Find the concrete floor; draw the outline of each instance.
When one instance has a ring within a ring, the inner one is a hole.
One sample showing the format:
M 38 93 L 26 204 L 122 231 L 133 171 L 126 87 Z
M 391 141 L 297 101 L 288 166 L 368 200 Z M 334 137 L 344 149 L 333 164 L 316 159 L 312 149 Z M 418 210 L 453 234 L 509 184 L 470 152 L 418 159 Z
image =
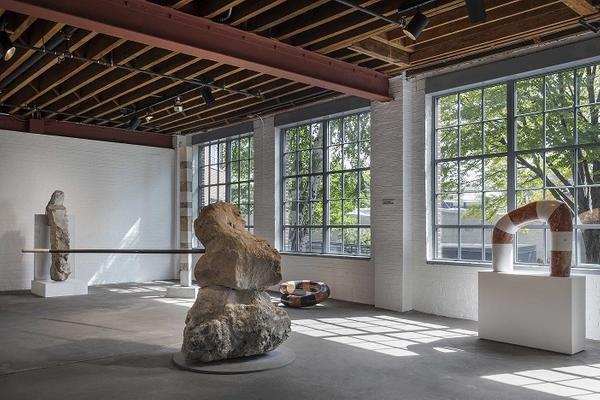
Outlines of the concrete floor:
M 474 334 L 476 323 L 415 313 L 395 313 L 367 306 L 330 300 L 320 307 L 288 310 L 295 328 L 286 345 L 295 351 L 297 358 L 293 364 L 278 370 L 234 376 L 203 375 L 176 369 L 171 362 L 171 354 L 178 350 L 186 311 L 191 301 L 163 298 L 168 281 L 143 284 L 117 285 L 90 288 L 90 296 L 44 299 L 26 295 L 0 295 L 0 399 L 109 399 L 113 400 L 128 399 L 244 399 L 407 399 L 416 400 L 439 399 L 600 399 L 600 363 L 600 345 L 589 340 L 586 352 L 571 357 L 480 340 Z

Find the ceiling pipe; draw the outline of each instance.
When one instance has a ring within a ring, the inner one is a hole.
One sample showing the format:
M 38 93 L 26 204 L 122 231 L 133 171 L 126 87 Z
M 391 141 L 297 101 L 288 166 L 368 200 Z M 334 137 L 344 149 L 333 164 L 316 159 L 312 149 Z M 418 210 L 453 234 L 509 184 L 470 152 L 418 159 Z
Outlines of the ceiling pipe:
M 48 47 L 35 47 L 27 45 L 15 44 L 16 47 L 37 52 L 43 56 L 45 54 L 49 54 L 61 58 L 66 58 L 75 60 L 84 63 L 90 63 L 100 65 L 105 67 L 119 69 L 131 72 L 149 75 L 149 76 L 171 80 L 185 83 L 199 87 L 207 87 L 249 97 L 255 97 L 260 98 L 259 95 L 252 93 L 228 88 L 224 86 L 209 82 L 205 82 L 197 79 L 188 79 L 147 70 L 137 68 L 105 61 L 101 59 L 95 59 L 78 56 L 72 53 L 61 52 L 54 49 L 58 46 L 55 46 L 53 50 Z
M 5 88 L 17 79 L 30 68 L 45 56 L 45 54 L 41 52 L 37 52 L 24 63 L 3 80 L 0 84 L 0 91 Z M 69 36 L 78 31 L 78 28 L 70 27 L 66 27 L 63 32 L 60 32 L 55 35 L 45 44 L 45 48 L 49 50 L 54 50 L 65 41 L 65 35 Z M 24 47 L 15 43 L 14 43 L 15 47 Z
M 333 0 L 335 1 L 362 12 L 376 18 L 380 19 L 389 23 L 403 27 L 403 22 L 383 15 L 368 9 L 357 4 L 351 1 L 345 0 Z M 428 0 L 424 1 L 420 1 L 412 6 L 401 9 L 398 9 L 397 14 L 401 15 L 405 13 L 437 1 L 438 0 Z

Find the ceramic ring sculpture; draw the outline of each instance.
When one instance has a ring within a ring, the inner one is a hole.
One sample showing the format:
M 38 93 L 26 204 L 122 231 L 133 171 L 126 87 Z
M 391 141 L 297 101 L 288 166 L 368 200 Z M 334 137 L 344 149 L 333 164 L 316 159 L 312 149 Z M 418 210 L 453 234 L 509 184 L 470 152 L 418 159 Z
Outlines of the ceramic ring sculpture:
M 521 228 L 533 222 L 546 221 L 550 227 L 550 245 L 551 259 L 550 264 L 551 276 L 560 277 L 566 277 L 570 276 L 572 249 L 572 214 L 567 205 L 559 201 L 548 200 L 533 202 L 509 212 L 497 221 L 494 227 L 492 242 L 492 262 L 493 270 L 497 272 L 511 272 L 513 268 L 513 236 Z
M 311 306 L 315 305 L 327 299 L 330 294 L 330 289 L 326 283 L 307 280 L 301 280 L 297 281 L 291 281 L 285 282 L 280 285 L 280 291 L 282 294 L 281 301 L 284 305 L 297 308 Z M 302 296 L 293 294 L 296 289 L 300 289 L 307 292 L 307 294 Z

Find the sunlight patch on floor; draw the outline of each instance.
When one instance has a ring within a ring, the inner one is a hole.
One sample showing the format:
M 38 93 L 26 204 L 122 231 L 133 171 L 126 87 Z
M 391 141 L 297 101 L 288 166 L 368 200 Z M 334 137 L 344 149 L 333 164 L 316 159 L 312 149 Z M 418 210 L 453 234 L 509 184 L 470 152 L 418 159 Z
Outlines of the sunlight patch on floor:
M 600 364 L 590 364 L 555 368 L 530 370 L 483 376 L 481 378 L 501 383 L 516 386 L 564 397 L 580 400 L 600 400 Z
M 382 315 L 371 317 L 320 318 L 316 319 L 298 319 L 292 321 L 292 331 L 308 336 L 322 338 L 326 340 L 397 357 L 412 356 L 419 354 L 407 348 L 412 345 L 430 343 L 441 340 L 476 336 L 477 332 L 461 329 L 452 329 L 446 326 L 422 322 L 390 316 Z M 451 347 L 434 347 L 433 349 L 441 353 L 455 353 L 463 350 Z

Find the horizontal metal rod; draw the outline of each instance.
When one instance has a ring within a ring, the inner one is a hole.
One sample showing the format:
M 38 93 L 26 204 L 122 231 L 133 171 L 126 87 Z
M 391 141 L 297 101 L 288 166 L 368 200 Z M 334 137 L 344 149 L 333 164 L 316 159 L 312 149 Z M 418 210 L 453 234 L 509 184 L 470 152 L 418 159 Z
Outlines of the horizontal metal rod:
M 68 253 L 113 254 L 187 254 L 201 254 L 205 253 L 205 249 L 57 249 L 36 248 L 32 249 L 21 249 L 22 253 L 48 253 L 53 254 L 57 253 L 61 254 Z
M 229 88 L 223 85 L 219 85 L 213 82 L 206 82 L 195 79 L 189 79 L 156 72 L 150 70 L 137 68 L 112 62 L 108 62 L 101 59 L 95 59 L 78 56 L 68 51 L 62 52 L 42 47 L 38 47 L 17 43 L 13 46 L 26 50 L 29 50 L 65 59 L 70 59 L 85 63 L 97 64 L 109 68 L 114 68 L 136 73 L 143 74 L 159 78 L 168 79 L 175 81 L 187 83 L 201 88 L 208 87 L 250 97 L 261 98 L 259 94 Z

